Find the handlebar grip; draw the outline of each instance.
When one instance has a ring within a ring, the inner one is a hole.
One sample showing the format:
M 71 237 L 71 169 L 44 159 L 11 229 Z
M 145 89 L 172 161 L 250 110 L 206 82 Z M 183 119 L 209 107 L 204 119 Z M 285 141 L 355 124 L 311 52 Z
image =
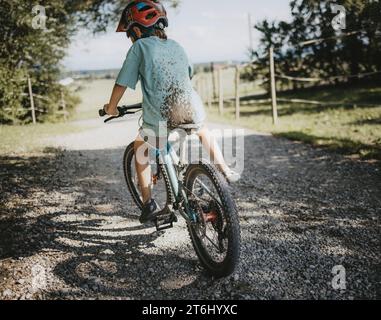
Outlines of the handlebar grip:
M 102 117 L 106 116 L 106 111 L 105 113 L 104 109 L 100 109 L 102 110 L 99 110 L 99 116 Z

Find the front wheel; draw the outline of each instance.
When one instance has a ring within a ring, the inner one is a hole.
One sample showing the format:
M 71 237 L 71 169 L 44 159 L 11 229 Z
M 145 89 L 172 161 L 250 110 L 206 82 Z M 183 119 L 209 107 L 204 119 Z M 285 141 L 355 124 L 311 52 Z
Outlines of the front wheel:
M 197 215 L 197 222 L 187 225 L 195 251 L 202 265 L 208 273 L 217 278 L 225 277 L 233 273 L 239 261 L 240 253 L 240 229 L 237 209 L 234 201 L 229 191 L 229 187 L 226 181 L 215 167 L 202 161 L 200 164 L 193 164 L 189 166 L 185 175 L 184 183 L 191 209 Z
M 173 198 L 168 178 L 164 169 L 162 165 L 158 165 L 156 161 L 151 161 L 151 177 L 152 175 L 151 188 L 152 198 L 156 200 L 160 208 L 164 208 L 164 207 L 173 203 Z M 123 166 L 125 179 L 129 190 L 133 200 L 137 207 L 142 211 L 143 205 L 142 198 L 135 165 L 135 160 L 134 143 L 131 143 L 127 148 L 124 155 Z

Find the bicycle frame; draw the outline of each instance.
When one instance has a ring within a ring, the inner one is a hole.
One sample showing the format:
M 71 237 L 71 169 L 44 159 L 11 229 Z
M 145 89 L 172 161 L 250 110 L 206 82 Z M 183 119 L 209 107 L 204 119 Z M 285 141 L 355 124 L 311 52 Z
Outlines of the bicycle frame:
M 180 157 L 178 157 L 175 151 L 168 141 L 163 153 L 160 149 L 156 149 L 156 155 L 159 159 L 163 165 L 169 179 L 170 184 L 171 188 L 176 200 L 176 204 L 179 204 L 178 209 L 180 213 L 188 223 L 194 223 L 197 221 L 197 217 L 195 213 L 190 209 L 189 202 L 187 195 L 185 191 L 179 178 L 179 174 L 177 171 L 175 166 L 181 167 L 181 166 L 186 164 L 185 157 L 185 151 L 186 145 L 184 141 L 181 141 L 180 146 Z M 181 207 L 181 202 L 183 202 L 185 213 Z
M 190 209 L 188 197 L 186 192 L 182 185 L 180 174 L 182 172 L 177 172 L 176 166 L 180 168 L 186 164 L 185 153 L 186 144 L 185 143 L 186 140 L 184 136 L 184 140 L 180 138 L 180 156 L 179 158 L 169 142 L 167 142 L 164 154 L 160 149 L 155 149 L 156 153 L 156 156 L 163 165 L 169 179 L 171 189 L 175 197 L 176 202 L 175 204 L 180 213 L 188 223 L 197 223 L 197 215 Z M 106 123 L 110 121 L 124 116 L 130 114 L 135 114 L 142 109 L 142 104 L 135 104 L 137 105 L 130 106 L 118 107 L 119 115 L 110 117 L 104 121 Z M 106 113 L 103 109 L 99 110 L 99 114 L 102 118 Z M 183 206 L 185 210 L 184 213 Z

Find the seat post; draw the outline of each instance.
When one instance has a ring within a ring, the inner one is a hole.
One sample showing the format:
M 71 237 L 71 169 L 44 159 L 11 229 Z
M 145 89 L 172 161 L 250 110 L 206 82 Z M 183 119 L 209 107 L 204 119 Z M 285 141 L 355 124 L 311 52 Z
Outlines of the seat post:
M 184 165 L 187 164 L 187 144 L 187 136 L 180 136 L 180 148 L 179 153 L 180 151 L 180 158 L 179 156 L 180 161 L 180 165 Z

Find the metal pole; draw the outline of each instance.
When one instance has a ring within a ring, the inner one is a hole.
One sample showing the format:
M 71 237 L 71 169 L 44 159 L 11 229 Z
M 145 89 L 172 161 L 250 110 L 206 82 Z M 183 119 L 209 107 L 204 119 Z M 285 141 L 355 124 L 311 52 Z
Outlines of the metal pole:
M 35 106 L 34 103 L 33 93 L 32 89 L 31 80 L 30 76 L 28 75 L 27 79 L 28 83 L 28 89 L 30 98 L 30 102 L 32 117 L 33 124 L 37 124 L 36 123 Z
M 274 55 L 274 48 L 271 46 L 269 50 L 270 68 L 270 76 L 271 94 L 272 106 L 273 120 L 273 124 L 277 126 L 278 120 L 277 104 L 276 87 L 275 74 Z

